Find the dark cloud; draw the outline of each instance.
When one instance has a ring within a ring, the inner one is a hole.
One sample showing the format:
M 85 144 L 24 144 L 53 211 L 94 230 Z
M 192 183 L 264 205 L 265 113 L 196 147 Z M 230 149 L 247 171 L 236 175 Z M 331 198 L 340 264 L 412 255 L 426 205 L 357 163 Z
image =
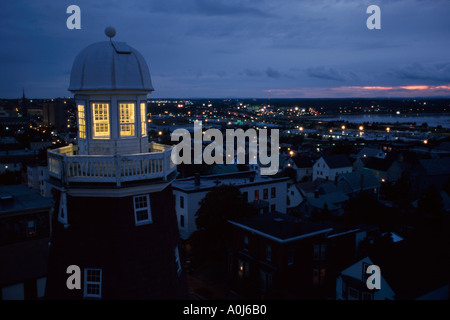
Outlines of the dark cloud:
M 251 77 L 259 77 L 263 75 L 264 74 L 260 71 L 256 70 L 245 69 L 243 72 L 244 75 Z
M 358 76 L 353 72 L 345 72 L 339 71 L 333 68 L 325 68 L 324 66 L 320 66 L 318 67 L 313 67 L 309 68 L 305 71 L 308 76 L 314 78 L 322 79 L 326 80 L 343 81 L 352 80 L 356 81 L 360 80 Z
M 450 62 L 441 63 L 429 64 L 425 65 L 421 63 L 417 63 L 401 67 L 396 67 L 391 69 L 388 73 L 390 75 L 401 79 L 414 80 L 429 80 L 437 82 L 442 82 L 446 83 L 450 82 Z
M 275 70 L 270 67 L 266 69 L 265 74 L 270 78 L 272 78 L 277 79 L 281 77 L 281 73 L 276 70 Z

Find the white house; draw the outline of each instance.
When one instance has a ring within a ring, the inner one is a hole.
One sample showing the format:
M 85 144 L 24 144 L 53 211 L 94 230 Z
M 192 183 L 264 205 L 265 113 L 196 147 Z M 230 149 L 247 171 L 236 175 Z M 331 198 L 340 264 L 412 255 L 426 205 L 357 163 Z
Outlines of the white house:
M 252 172 L 247 171 L 235 173 L 193 177 L 175 180 L 172 185 L 176 203 L 176 211 L 179 229 L 181 238 L 186 239 L 197 229 L 195 216 L 200 206 L 200 202 L 212 188 L 221 185 L 234 185 L 238 187 L 245 198 L 248 202 L 263 201 L 267 203 L 269 211 L 275 211 L 286 214 L 287 210 L 287 183 L 290 178 L 272 178 L 265 176 L 259 176 Z
M 49 177 L 48 170 L 48 166 L 34 166 L 27 166 L 27 173 L 28 187 L 35 189 L 39 189 L 42 197 L 52 197 L 50 185 L 46 184 Z
M 320 178 L 327 180 L 331 180 L 334 181 L 337 175 L 352 172 L 353 168 L 351 163 L 345 155 L 333 155 L 329 156 L 323 156 L 316 161 L 313 167 L 313 180 L 317 180 L 315 179 Z
M 301 189 L 297 184 L 292 183 L 288 185 L 287 192 L 287 210 L 296 208 L 302 203 L 306 200 L 306 196 Z
M 394 291 L 391 288 L 382 275 L 384 270 L 381 267 L 380 289 L 369 289 L 367 285 L 367 279 L 370 275 L 366 273 L 367 267 L 371 265 L 375 265 L 373 261 L 368 257 L 365 258 L 353 264 L 341 272 L 337 278 L 336 285 L 336 300 L 393 300 L 395 295 Z
M 367 256 L 345 269 L 338 275 L 336 283 L 336 300 L 448 300 L 450 295 L 448 279 L 437 274 L 439 276 L 432 276 L 436 270 L 445 270 L 445 262 L 439 261 L 437 266 L 425 259 L 412 264 L 405 261 L 414 261 L 410 257 L 416 257 L 417 251 L 413 251 L 405 255 L 400 246 L 392 251 L 392 245 L 388 251 L 384 251 L 375 263 L 371 258 Z M 369 289 L 367 283 L 367 278 L 371 275 L 366 273 L 368 265 L 378 265 L 380 273 L 380 289 Z M 397 240 L 393 236 L 394 244 L 402 241 Z

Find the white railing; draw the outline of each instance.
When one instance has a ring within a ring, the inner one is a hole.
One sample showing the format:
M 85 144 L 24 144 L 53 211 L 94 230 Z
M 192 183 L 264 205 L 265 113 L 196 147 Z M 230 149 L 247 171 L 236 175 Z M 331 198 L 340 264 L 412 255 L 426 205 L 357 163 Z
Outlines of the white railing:
M 168 175 L 175 171 L 176 167 L 171 158 L 172 147 L 154 143 L 150 143 L 149 148 L 150 152 L 137 154 L 125 155 L 77 155 L 77 147 L 70 145 L 66 147 L 48 151 L 48 161 L 49 175 L 54 178 L 59 180 L 64 184 L 75 182 L 104 183 L 115 183 L 118 187 L 123 182 L 135 181 L 162 178 L 166 180 Z

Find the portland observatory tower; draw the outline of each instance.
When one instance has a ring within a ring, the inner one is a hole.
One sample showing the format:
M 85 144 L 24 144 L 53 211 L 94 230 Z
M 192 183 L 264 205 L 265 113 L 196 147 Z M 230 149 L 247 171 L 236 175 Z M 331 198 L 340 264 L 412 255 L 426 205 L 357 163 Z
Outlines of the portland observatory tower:
M 73 63 L 69 89 L 74 95 L 77 110 L 78 128 L 77 144 L 48 151 L 49 182 L 53 188 L 55 203 L 53 234 L 51 241 L 46 294 L 47 299 L 187 299 L 186 275 L 182 265 L 179 234 L 171 185 L 176 176 L 176 166 L 171 160 L 171 147 L 155 143 L 149 143 L 147 133 L 147 95 L 153 90 L 149 69 L 142 55 L 124 42 L 112 41 L 116 31 L 109 26 L 105 31 L 110 40 L 92 44 L 81 51 Z M 81 278 L 81 288 L 68 288 L 67 281 L 71 274 L 66 272 L 69 266 L 79 266 Z

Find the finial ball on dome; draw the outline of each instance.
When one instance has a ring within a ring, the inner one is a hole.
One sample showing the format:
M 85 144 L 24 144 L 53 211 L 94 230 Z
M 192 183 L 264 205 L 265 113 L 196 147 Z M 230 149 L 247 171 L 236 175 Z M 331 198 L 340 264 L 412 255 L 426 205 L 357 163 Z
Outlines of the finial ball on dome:
M 105 34 L 110 38 L 112 38 L 116 35 L 116 31 L 114 27 L 108 26 L 105 30 Z

